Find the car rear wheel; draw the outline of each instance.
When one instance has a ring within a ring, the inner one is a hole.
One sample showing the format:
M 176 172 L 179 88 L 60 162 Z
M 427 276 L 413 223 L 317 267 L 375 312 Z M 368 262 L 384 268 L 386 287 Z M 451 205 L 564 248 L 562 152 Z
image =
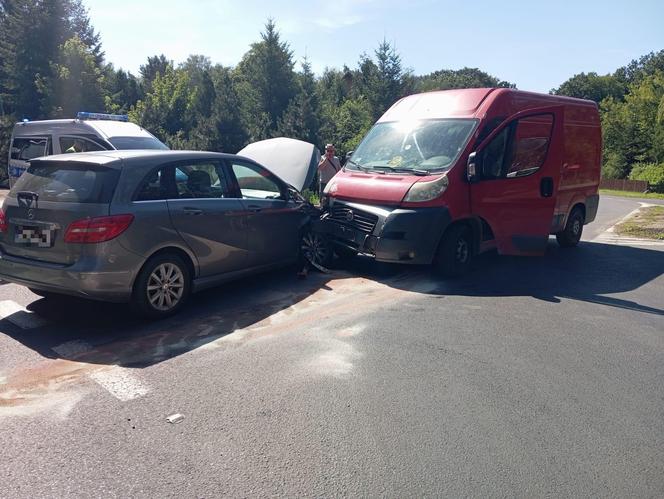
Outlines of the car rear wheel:
M 135 282 L 131 303 L 133 309 L 140 315 L 148 318 L 157 319 L 168 317 L 176 313 L 183 307 L 189 296 L 191 289 L 191 277 L 189 269 L 181 257 L 175 254 L 163 254 L 152 258 L 144 265 Z
M 472 231 L 466 226 L 460 225 L 451 228 L 445 235 L 439 246 L 434 264 L 437 273 L 445 277 L 457 277 L 463 275 L 469 270 L 473 256 L 473 242 Z
M 577 245 L 582 235 L 585 218 L 581 209 L 575 208 L 570 215 L 565 226 L 564 230 L 556 235 L 557 242 L 562 247 L 573 247 Z

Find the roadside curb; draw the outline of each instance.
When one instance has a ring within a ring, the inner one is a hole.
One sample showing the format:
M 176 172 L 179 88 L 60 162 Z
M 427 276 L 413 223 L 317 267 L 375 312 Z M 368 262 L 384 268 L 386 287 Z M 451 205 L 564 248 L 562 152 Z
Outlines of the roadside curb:
M 664 241 L 650 239 L 622 236 L 616 233 L 616 227 L 629 219 L 639 212 L 643 208 L 657 205 L 644 202 L 640 202 L 641 207 L 629 213 L 617 222 L 611 227 L 598 236 L 592 239 L 591 242 L 609 244 L 628 246 L 652 246 L 664 248 Z

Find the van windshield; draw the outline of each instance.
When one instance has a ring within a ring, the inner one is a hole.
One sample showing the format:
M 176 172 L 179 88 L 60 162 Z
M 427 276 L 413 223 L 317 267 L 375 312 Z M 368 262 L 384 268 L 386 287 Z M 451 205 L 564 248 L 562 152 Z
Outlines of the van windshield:
M 435 119 L 411 121 L 378 123 L 372 128 L 353 154 L 347 165 L 348 169 L 391 170 L 407 173 L 410 169 L 415 173 L 445 171 L 451 167 L 465 146 L 477 123 L 475 119 Z
M 115 149 L 120 150 L 156 149 L 163 150 L 167 150 L 170 148 L 154 137 L 148 137 L 116 136 L 108 139 Z

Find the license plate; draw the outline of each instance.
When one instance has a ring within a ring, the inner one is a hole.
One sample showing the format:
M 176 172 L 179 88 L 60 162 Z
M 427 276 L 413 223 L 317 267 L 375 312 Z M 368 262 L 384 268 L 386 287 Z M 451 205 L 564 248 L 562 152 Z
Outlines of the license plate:
M 18 226 L 15 235 L 15 242 L 19 244 L 36 245 L 39 247 L 52 247 L 52 230 L 43 228 L 26 226 Z

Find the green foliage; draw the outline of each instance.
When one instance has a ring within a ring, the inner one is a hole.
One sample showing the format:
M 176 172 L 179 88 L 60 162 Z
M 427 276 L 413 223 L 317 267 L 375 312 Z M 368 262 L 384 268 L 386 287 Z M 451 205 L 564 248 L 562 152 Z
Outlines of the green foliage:
M 626 85 L 619 79 L 611 75 L 605 75 L 601 76 L 596 73 L 592 72 L 590 73 L 579 73 L 566 81 L 556 89 L 551 90 L 552 94 L 591 100 L 600 103 L 604 98 L 622 99 L 626 91 Z
M 423 92 L 441 90 L 469 88 L 487 88 L 491 87 L 516 88 L 515 84 L 505 81 L 503 81 L 476 68 L 466 68 L 458 70 L 439 70 L 424 76 L 414 77 L 415 92 Z
M 629 179 L 634 180 L 642 180 L 648 182 L 650 191 L 660 193 L 664 193 L 664 163 L 636 163 L 630 172 Z

